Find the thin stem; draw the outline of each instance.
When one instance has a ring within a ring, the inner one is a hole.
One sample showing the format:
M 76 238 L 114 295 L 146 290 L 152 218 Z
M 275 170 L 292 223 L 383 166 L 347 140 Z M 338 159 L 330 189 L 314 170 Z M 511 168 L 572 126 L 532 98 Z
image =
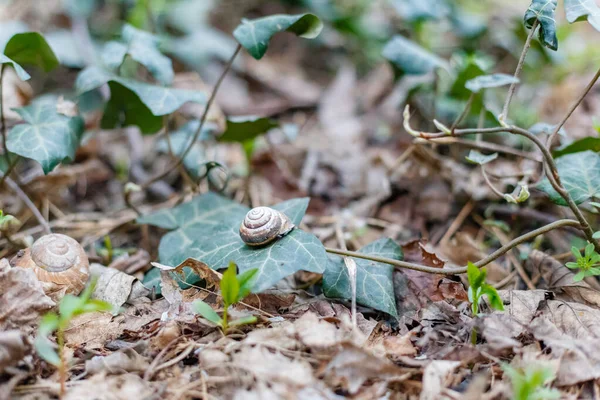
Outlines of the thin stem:
M 485 181 L 492 191 L 498 196 L 502 198 L 504 198 L 504 193 L 497 189 L 490 180 L 485 170 L 484 165 L 481 165 L 481 169 L 482 175 Z
M 52 232 L 50 227 L 48 223 L 44 218 L 40 212 L 29 198 L 25 192 L 11 179 L 5 175 L 5 182 L 26 205 L 27 206 L 43 228 L 46 234 L 51 234 Z
M 599 69 L 576 102 L 575 102 L 561 121 L 555 128 L 551 135 L 549 137 L 546 144 L 549 149 L 552 142 L 560 130 L 573 113 L 579 106 L 600 78 L 600 69 Z
M 438 268 L 426 266 L 414 263 L 397 260 L 384 257 L 372 256 L 367 254 L 330 248 L 326 248 L 327 252 L 334 254 L 379 262 L 395 266 L 395 267 L 409 269 L 429 273 L 447 275 L 452 275 L 463 274 L 467 272 L 467 267 L 451 268 Z M 531 240 L 540 235 L 555 229 L 568 226 L 572 226 L 580 228 L 580 222 L 573 220 L 566 219 L 559 220 L 527 233 L 516 238 L 484 258 L 473 264 L 479 268 L 484 267 L 509 251 L 513 248 L 523 243 Z
M 451 126 L 449 131 L 453 132 L 456 128 L 463 120 L 468 114 L 470 110 L 472 104 L 475 97 L 475 93 L 471 93 L 471 94 L 466 104 L 464 109 Z
M 201 117 L 199 125 L 190 142 L 184 152 L 179 155 L 178 161 L 163 172 L 152 178 L 142 185 L 141 188 L 143 190 L 147 189 L 150 185 L 168 175 L 172 171 L 180 166 L 193 147 L 201 132 L 211 106 L 215 99 L 217 93 L 226 75 L 231 68 L 236 57 L 241 50 L 242 46 L 238 44 L 232 56 L 229 60 L 214 87 Z
M 4 114 L 3 93 L 3 78 L 6 64 L 2 64 L 0 68 L 0 120 L 2 140 L 4 155 L 7 165 L 11 166 L 11 162 L 7 146 L 7 136 L 5 118 Z
M 64 335 L 62 327 L 57 330 L 56 336 L 57 334 L 57 340 L 59 356 L 60 361 L 59 366 L 60 393 L 59 398 L 61 399 L 65 397 L 66 391 L 66 385 L 67 375 L 66 362 L 64 354 Z
M 538 26 L 538 20 L 536 19 L 531 29 L 527 38 L 517 66 L 514 74 L 514 78 L 518 79 L 521 72 L 523 68 L 525 59 L 529 49 L 530 49 L 532 39 Z M 508 118 L 510 104 L 513 96 L 516 90 L 516 86 L 519 82 L 514 81 L 509 88 L 506 100 L 502 111 L 501 120 L 506 121 Z
M 414 143 L 428 143 L 426 142 L 445 144 L 449 145 L 454 144 L 460 145 L 471 148 L 512 155 L 518 157 L 540 162 L 542 161 L 541 157 L 536 153 L 518 150 L 508 146 L 506 146 L 491 142 L 467 140 L 455 137 L 441 137 L 443 138 L 429 139 L 422 139 L 418 138 L 414 140 Z
M 3 184 L 8 176 L 10 176 L 10 175 L 16 166 L 18 162 L 19 158 L 17 155 L 9 165 L 7 169 L 4 173 L 0 179 L 0 186 L 1 188 Z
M 223 333 L 226 335 L 229 327 L 228 322 L 228 307 L 226 304 L 223 311 L 222 321 L 222 325 Z

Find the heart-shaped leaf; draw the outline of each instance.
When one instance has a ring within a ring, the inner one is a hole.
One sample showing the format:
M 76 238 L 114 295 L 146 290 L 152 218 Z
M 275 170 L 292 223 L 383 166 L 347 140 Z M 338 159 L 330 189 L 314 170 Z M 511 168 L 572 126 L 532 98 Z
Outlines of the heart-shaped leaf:
M 561 147 L 557 149 L 552 152 L 553 157 L 558 158 L 568 154 L 576 153 L 585 151 L 590 150 L 597 153 L 600 152 L 600 138 L 596 137 L 586 137 Z
M 314 14 L 306 13 L 307 14 L 291 15 L 278 14 L 252 20 L 243 19 L 241 24 L 237 26 L 233 33 L 237 41 L 248 51 L 250 55 L 256 59 L 262 58 L 266 52 L 271 38 L 277 33 L 285 31 L 291 32 L 303 38 L 312 39 L 317 37 L 321 32 L 323 25 L 319 18 Z
M 8 64 L 12 65 L 18 77 L 23 81 L 29 80 L 31 77 L 19 64 L 5 55 L 1 54 L 0 57 L 0 64 Z
M 571 23 L 578 21 L 587 20 L 596 30 L 600 31 L 600 6 L 593 0 L 565 0 L 564 4 L 567 20 Z
M 455 98 L 462 99 L 468 99 L 472 92 L 464 87 L 466 82 L 484 74 L 491 66 L 491 62 L 481 57 L 473 55 L 470 55 L 462 58 L 456 57 L 452 60 L 458 64 L 458 72 L 450 90 L 450 95 Z
M 125 125 L 132 124 L 139 126 L 144 133 L 154 133 L 162 127 L 162 118 L 157 117 L 169 114 L 175 111 L 187 102 L 196 102 L 202 104 L 206 103 L 206 97 L 203 92 L 184 90 L 158 86 L 120 77 L 97 67 L 88 67 L 79 74 L 75 83 L 78 94 L 82 94 L 95 89 L 109 82 L 111 83 L 110 87 L 118 93 L 111 93 L 111 99 L 108 104 L 103 123 L 104 128 L 114 127 L 118 124 L 124 123 Z
M 112 70 L 117 70 L 121 65 L 125 56 L 129 55 L 132 59 L 145 66 L 152 75 L 162 84 L 167 85 L 173 81 L 174 74 L 171 60 L 160 52 L 159 47 L 160 40 L 153 34 L 135 28 L 128 24 L 124 24 L 121 35 L 124 43 L 113 41 L 106 44 L 102 53 L 102 59 L 105 65 Z
M 242 143 L 255 138 L 265 133 L 271 129 L 278 126 L 277 122 L 268 118 L 252 116 L 240 116 L 236 117 L 230 117 L 227 121 L 227 127 L 225 132 L 217 139 L 222 142 L 233 142 Z
M 417 22 L 431 20 L 439 20 L 449 15 L 451 10 L 446 0 L 393 0 L 392 3 L 399 15 L 407 22 Z
M 51 48 L 42 35 L 36 32 L 26 32 L 13 35 L 6 45 L 4 51 L 4 55 L 22 66 L 27 65 L 37 66 L 46 72 L 50 71 L 58 66 L 59 62 Z
M 382 54 L 394 67 L 398 75 L 406 74 L 409 75 L 421 75 L 429 73 L 438 68 L 448 69 L 447 62 L 441 58 L 402 36 L 396 35 L 385 45 Z
M 393 316 L 397 315 L 392 273 L 395 267 L 389 265 L 361 259 L 355 259 L 356 265 L 356 286 L 357 290 L 356 297 L 357 303 L 385 312 Z M 333 298 L 351 299 L 351 287 L 349 274 L 342 257 L 336 256 L 329 256 L 329 262 L 323 276 L 323 290 L 326 296 Z M 403 255 L 401 247 L 388 237 L 376 241 L 360 249 L 358 252 L 375 256 L 386 257 L 402 261 Z
M 484 165 L 494 160 L 498 157 L 498 153 L 493 153 L 489 155 L 487 155 L 483 154 L 478 151 L 474 150 L 471 150 L 466 158 L 466 160 L 472 163 L 480 165 Z
M 531 4 L 525 14 L 524 19 L 525 26 L 530 29 L 532 28 L 535 21 L 539 21 L 540 28 L 539 33 L 539 38 L 543 45 L 553 50 L 557 50 L 558 46 L 558 40 L 556 34 L 556 30 L 555 11 L 557 6 L 558 0 L 532 0 Z
M 600 155 L 590 151 L 586 151 L 566 155 L 557 159 L 556 163 L 559 175 L 563 185 L 573 199 L 576 204 L 583 203 L 591 198 L 600 196 Z M 555 203 L 561 205 L 568 205 L 563 199 L 552 187 L 546 178 L 539 183 L 538 188 L 548 194 L 551 200 Z
M 29 106 L 15 109 L 25 121 L 25 123 L 17 125 L 9 131 L 7 139 L 7 147 L 10 152 L 32 159 L 40 163 L 45 174 L 49 173 L 55 166 L 64 161 L 72 161 L 84 130 L 84 121 L 80 116 L 70 117 L 57 112 L 56 104 L 35 103 Z
M 471 91 L 477 93 L 484 89 L 500 87 L 514 83 L 518 83 L 520 80 L 511 75 L 503 74 L 498 73 L 498 74 L 485 75 L 479 76 L 466 82 L 465 87 Z
M 543 133 L 549 135 L 553 133 L 556 127 L 556 125 L 554 125 L 542 122 L 538 122 L 531 126 L 528 130 L 532 133 L 537 134 L 535 135 Z M 559 131 L 558 130 L 558 134 L 562 136 L 566 136 L 566 132 L 564 128 L 561 127 Z
M 189 257 L 202 261 L 214 269 L 225 268 L 231 260 L 236 263 L 241 273 L 254 268 L 258 269 L 253 288 L 254 292 L 262 291 L 272 286 L 281 279 L 300 270 L 322 273 L 327 262 L 327 258 L 323 245 L 315 236 L 297 228 L 285 236 L 268 245 L 258 248 L 250 247 L 243 243 L 239 235 L 239 227 L 249 208 L 212 193 L 207 193 L 173 209 L 165 210 L 138 219 L 138 223 L 144 223 L 175 230 L 162 237 L 158 252 L 162 264 L 177 265 L 185 259 Z M 307 208 L 308 198 L 288 200 L 272 207 L 284 213 L 298 226 Z M 198 282 L 198 277 L 188 269 L 184 281 L 191 284 Z M 147 285 L 152 276 L 147 274 L 151 277 L 144 280 Z

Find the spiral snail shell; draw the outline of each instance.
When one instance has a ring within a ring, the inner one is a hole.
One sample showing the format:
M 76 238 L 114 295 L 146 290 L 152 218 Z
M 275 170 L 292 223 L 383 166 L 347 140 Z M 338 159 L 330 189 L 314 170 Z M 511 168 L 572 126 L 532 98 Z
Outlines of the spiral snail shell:
M 289 218 L 283 213 L 268 207 L 257 207 L 250 210 L 246 215 L 240 227 L 240 236 L 244 243 L 250 246 L 260 246 L 271 242 L 278 238 L 282 237 L 290 232 L 295 227 Z
M 47 295 L 54 299 L 62 297 L 65 293 L 78 294 L 82 291 L 90 275 L 88 258 L 82 246 L 76 241 L 68 236 L 60 234 L 48 234 L 35 241 L 31 247 L 21 251 L 11 260 L 11 266 L 32 269 L 42 284 Z

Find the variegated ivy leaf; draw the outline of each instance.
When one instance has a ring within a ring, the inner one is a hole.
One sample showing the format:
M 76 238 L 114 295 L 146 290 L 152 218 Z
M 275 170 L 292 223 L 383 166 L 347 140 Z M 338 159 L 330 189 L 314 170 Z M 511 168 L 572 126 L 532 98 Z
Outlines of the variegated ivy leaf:
M 45 174 L 49 173 L 55 166 L 64 161 L 72 161 L 84 130 L 84 121 L 80 116 L 71 117 L 57 112 L 56 104 L 40 103 L 35 103 L 29 106 L 15 109 L 22 117 L 25 123 L 17 125 L 9 131 L 7 139 L 7 147 L 10 152 L 37 161 L 42 167 Z
M 169 265 L 177 265 L 188 257 L 202 261 L 214 269 L 225 268 L 231 260 L 237 264 L 241 273 L 254 268 L 258 269 L 253 290 L 257 292 L 269 288 L 283 278 L 300 270 L 322 273 L 327 263 L 327 258 L 324 247 L 315 236 L 297 228 L 282 238 L 263 247 L 250 247 L 243 243 L 239 235 L 239 228 L 249 208 L 213 193 L 207 193 L 177 207 L 139 218 L 138 223 L 149 224 L 173 230 L 162 238 L 159 248 L 159 255 L 161 263 Z M 288 200 L 272 207 L 289 216 L 293 223 L 298 226 L 308 206 L 308 198 Z M 188 270 L 184 279 L 187 284 L 195 284 L 199 278 Z M 149 274 L 144 281 L 147 285 L 154 283 L 154 274 Z
M 47 72 L 58 66 L 59 62 L 54 53 L 42 35 L 36 32 L 15 33 L 7 42 L 3 52 L 5 54 L 0 54 L 0 64 L 7 64 L 12 65 L 19 78 L 24 81 L 30 79 L 30 75 L 24 70 L 22 66 L 29 65 L 38 67 Z
M 466 158 L 466 160 L 472 163 L 480 165 L 484 165 L 494 160 L 498 157 L 498 153 L 493 153 L 489 155 L 482 154 L 481 152 L 475 150 L 471 150 Z
M 266 52 L 271 38 L 277 33 L 286 31 L 291 32 L 303 38 L 312 39 L 317 37 L 321 32 L 323 25 L 319 18 L 314 14 L 306 13 L 307 14 L 291 15 L 278 14 L 252 20 L 243 19 L 240 25 L 237 26 L 233 33 L 237 41 L 256 59 L 262 58 Z
M 592 198 L 600 197 L 600 155 L 591 151 L 584 151 L 582 152 L 568 154 L 557 159 L 556 162 L 559 176 L 563 185 L 573 199 L 576 204 L 582 203 Z M 561 196 L 554 189 L 546 178 L 538 184 L 538 188 L 548 194 L 551 200 L 557 204 L 566 206 L 567 204 Z
M 438 68 L 448 69 L 448 65 L 446 61 L 406 38 L 397 34 L 386 44 L 383 50 L 382 55 L 392 64 L 398 75 L 406 74 L 409 75 L 424 75 Z
M 359 304 L 385 312 L 393 316 L 397 316 L 397 312 L 392 274 L 395 267 L 389 265 L 361 259 L 353 259 L 356 263 L 356 299 Z M 323 276 L 323 291 L 326 296 L 333 298 L 351 299 L 351 283 L 349 274 L 342 257 L 336 256 L 329 256 L 329 262 Z M 399 260 L 403 260 L 403 253 L 400 246 L 390 239 L 386 238 L 375 241 L 360 249 L 360 253 Z
M 600 31 L 600 6 L 593 0 L 565 0 L 564 4 L 567 20 L 571 23 L 578 21 L 587 20 L 596 30 Z
M 558 46 L 558 40 L 556 34 L 556 29 L 555 12 L 558 0 L 533 0 L 530 5 L 524 16 L 524 22 L 526 27 L 530 29 L 532 28 L 536 20 L 538 21 L 540 26 L 539 33 L 539 38 L 544 46 L 553 50 L 557 50 Z
M 465 85 L 466 88 L 475 93 L 477 93 L 484 89 L 494 88 L 512 84 L 513 83 L 517 83 L 520 81 L 512 75 L 497 73 L 498 74 L 484 75 L 478 76 L 475 78 L 467 81 Z

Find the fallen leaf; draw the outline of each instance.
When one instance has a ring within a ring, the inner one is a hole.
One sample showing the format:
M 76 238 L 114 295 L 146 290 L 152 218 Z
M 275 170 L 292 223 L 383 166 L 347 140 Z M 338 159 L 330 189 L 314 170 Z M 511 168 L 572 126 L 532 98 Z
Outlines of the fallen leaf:
M 146 370 L 149 365 L 148 361 L 134 350 L 130 348 L 114 352 L 106 356 L 95 356 L 91 359 L 85 362 L 85 369 L 87 373 L 92 374 L 104 373 L 109 374 L 120 374 L 130 372 L 141 372 Z
M 64 397 L 65 400 L 79 400 L 83 399 L 106 400 L 118 400 L 147 399 L 154 398 L 159 394 L 160 383 L 150 382 L 146 381 L 134 374 L 129 374 L 105 376 L 104 374 L 97 374 L 88 379 L 78 381 L 78 384 L 71 386 Z
M 16 365 L 28 352 L 30 348 L 24 334 L 19 330 L 15 329 L 13 330 L 8 330 L 0 332 L 0 373 L 2 373 L 6 367 Z
M 461 363 L 457 361 L 434 360 L 426 366 L 423 375 L 423 389 L 420 396 L 420 400 L 435 400 L 439 399 L 444 388 L 447 387 L 447 381 L 448 375 L 454 371 Z
M 133 299 L 132 294 L 138 297 L 142 297 L 150 293 L 135 277 L 122 272 L 118 270 L 95 263 L 90 264 L 90 271 L 92 275 L 97 277 L 97 282 L 91 297 L 98 300 L 102 300 L 107 302 L 117 309 L 127 302 Z

